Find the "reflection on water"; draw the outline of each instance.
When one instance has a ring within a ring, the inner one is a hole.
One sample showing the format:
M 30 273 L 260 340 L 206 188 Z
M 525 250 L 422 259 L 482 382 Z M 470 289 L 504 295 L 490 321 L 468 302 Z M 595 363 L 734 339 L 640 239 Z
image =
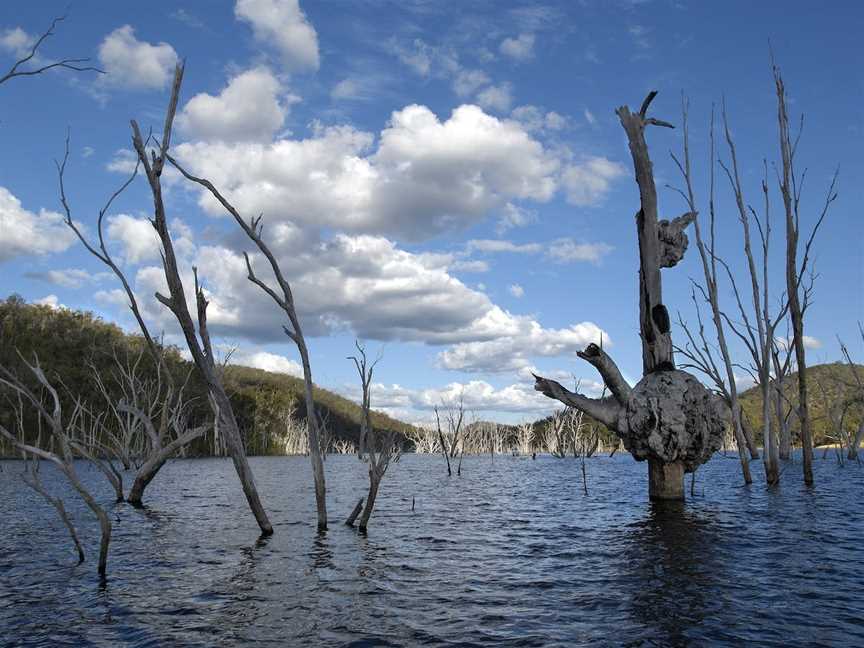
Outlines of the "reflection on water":
M 456 645 L 567 646 L 580 645 L 678 646 L 693 645 L 864 645 L 864 526 L 859 519 L 864 467 L 817 461 L 817 488 L 809 491 L 799 485 L 799 466 L 791 466 L 780 489 L 741 488 L 735 462 L 719 457 L 700 470 L 698 496 L 683 504 L 649 504 L 645 494 L 646 468 L 627 457 L 598 457 L 588 461 L 589 496 L 583 495 L 578 462 L 564 459 L 466 458 L 462 477 L 448 478 L 438 458 L 406 456 L 385 479 L 367 537 L 341 524 L 365 487 L 365 469 L 353 456 L 327 459 L 331 530 L 317 533 L 308 461 L 303 458 L 256 458 L 251 461 L 277 533 L 260 539 L 227 459 L 170 462 L 150 488 L 148 509 L 111 505 L 111 494 L 94 471 L 84 471 L 116 521 L 107 583 L 101 587 L 95 573 L 96 523 L 74 499 L 68 500 L 90 549 L 88 562 L 78 567 L 63 528 L 43 502 L 21 486 L 14 462 L 0 462 L 0 646 Z M 46 466 L 45 480 L 50 484 L 57 476 Z

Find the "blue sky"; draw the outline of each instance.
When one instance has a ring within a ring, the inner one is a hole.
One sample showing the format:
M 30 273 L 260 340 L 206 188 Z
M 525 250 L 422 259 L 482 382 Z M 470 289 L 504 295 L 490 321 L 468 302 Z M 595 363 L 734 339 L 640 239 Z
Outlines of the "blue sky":
M 862 317 L 864 166 L 862 8 L 856 3 L 782 3 L 592 2 L 530 3 L 486 2 L 241 0 L 144 4 L 76 1 L 40 54 L 43 61 L 88 55 L 106 74 L 53 73 L 0 84 L 0 294 L 88 310 L 132 330 L 118 286 L 58 222 L 59 199 L 52 159 L 61 155 L 67 126 L 73 139 L 67 181 L 75 218 L 93 233 L 96 212 L 129 171 L 129 118 L 159 129 L 175 58 L 187 59 L 174 151 L 191 169 L 214 180 L 245 214 L 264 213 L 265 231 L 292 281 L 310 341 L 315 382 L 352 396 L 357 390 L 349 356 L 355 335 L 384 350 L 372 403 L 412 420 L 424 420 L 432 406 L 461 392 L 479 417 L 513 421 L 545 414 L 553 405 L 532 390 L 531 369 L 596 390 L 598 378 L 574 353 L 600 337 L 629 379 L 637 380 L 641 370 L 637 317 L 636 189 L 626 141 L 613 109 L 625 102 L 636 108 L 650 89 L 660 90 L 652 114 L 680 125 L 682 91 L 691 102 L 691 142 L 700 208 L 706 209 L 708 117 L 713 103 L 726 99 L 748 200 L 758 205 L 763 160 L 777 160 L 776 109 L 769 64 L 769 41 L 784 72 L 794 119 L 807 115 L 798 160 L 808 168 L 802 219 L 812 223 L 836 166 L 840 168 L 839 194 L 816 244 L 817 289 L 805 331 L 812 339 L 810 363 L 839 359 L 838 334 L 863 358 L 855 324 Z M 279 312 L 244 279 L 241 252 L 250 248 L 233 223 L 194 188 L 166 173 L 168 215 L 184 267 L 198 264 L 211 298 L 211 324 L 220 345 L 236 348 L 237 362 L 296 372 L 296 353 L 282 333 Z M 158 250 L 144 220 L 152 203 L 140 177 L 110 210 L 108 236 L 155 328 L 174 340 L 175 326 L 151 295 L 159 287 Z M 8 1 L 0 9 L 0 61 L 7 67 L 68 3 Z M 681 149 L 681 130 L 652 129 L 649 133 L 663 216 L 685 212 L 681 199 L 664 185 L 681 183 L 668 152 Z M 718 248 L 736 271 L 744 271 L 740 229 L 728 186 L 718 179 Z M 702 274 L 693 248 L 678 268 L 664 270 L 665 302 L 691 321 L 690 280 Z M 773 191 L 772 285 L 778 298 L 784 285 L 779 195 Z M 731 305 L 728 284 L 720 297 Z

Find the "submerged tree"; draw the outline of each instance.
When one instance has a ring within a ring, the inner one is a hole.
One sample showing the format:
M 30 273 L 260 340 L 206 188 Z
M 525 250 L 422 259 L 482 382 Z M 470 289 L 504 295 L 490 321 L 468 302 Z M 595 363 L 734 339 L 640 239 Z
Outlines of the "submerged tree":
M 129 305 L 157 367 L 163 363 L 164 358 L 143 319 L 136 297 L 125 276 L 108 252 L 103 233 L 102 225 L 105 214 L 113 202 L 135 179 L 139 168 L 143 168 L 153 198 L 154 214 L 150 221 L 160 241 L 162 264 L 169 295 L 155 293 L 156 299 L 174 315 L 181 329 L 194 363 L 204 382 L 214 411 L 214 427 L 222 436 L 232 459 L 250 508 L 263 534 L 272 534 L 273 530 L 259 497 L 235 415 L 214 354 L 207 325 L 207 302 L 203 289 L 198 282 L 197 269 L 193 267 L 197 325 L 190 312 L 167 222 L 161 183 L 161 177 L 167 158 L 184 69 L 182 64 L 177 64 L 161 140 L 143 138 L 136 120 L 131 121 L 132 141 L 137 157 L 135 170 L 122 186 L 112 194 L 97 216 L 98 245 L 89 243 L 72 218 L 72 211 L 65 192 L 64 176 L 69 149 L 68 137 L 63 162 L 57 164 L 61 196 L 67 224 L 73 230 L 89 252 L 109 268 L 120 281 L 129 300 Z M 145 487 L 170 455 L 202 434 L 201 429 L 178 432 L 174 424 L 178 422 L 175 388 L 166 382 L 166 390 L 156 398 L 162 402 L 159 412 L 154 412 L 157 423 L 132 403 L 118 404 L 120 408 L 139 418 L 152 440 L 152 452 L 137 474 L 131 498 L 139 503 Z M 179 433 L 174 439 L 168 439 L 171 429 Z M 147 148 L 153 141 L 155 148 Z
M 440 412 L 438 407 L 433 407 L 436 419 L 436 427 L 440 451 L 446 462 L 448 476 L 452 476 L 452 469 L 451 460 L 458 456 L 457 475 L 461 476 L 462 457 L 464 453 L 464 447 L 463 438 L 465 418 L 464 393 L 460 393 L 458 403 L 443 404 L 445 417 L 446 432 L 442 429 Z
M 602 422 L 622 439 L 625 446 L 637 460 L 647 460 L 649 467 L 649 496 L 653 499 L 684 499 L 683 474 L 694 470 L 720 448 L 723 433 L 729 413 L 723 401 L 708 390 L 692 374 L 675 369 L 668 311 L 662 300 L 661 268 L 674 266 L 683 258 L 688 242 L 684 229 L 696 216 L 691 211 L 671 221 L 658 220 L 657 196 L 652 167 L 645 138 L 645 128 L 650 125 L 672 127 L 669 123 L 647 116 L 647 110 L 657 92 L 650 92 L 638 113 L 632 113 L 627 106 L 620 107 L 616 112 L 627 135 L 640 194 L 641 208 L 636 215 L 640 262 L 639 281 L 639 317 L 643 356 L 643 377 L 635 387 L 631 388 L 612 359 L 599 345 L 591 344 L 577 355 L 598 370 L 612 396 L 595 399 L 568 390 L 556 381 L 536 376 L 535 389 Z
M 191 371 L 179 386 L 175 385 L 164 358 L 165 350 L 161 345 L 155 349 L 157 355 L 156 376 L 148 379 L 143 370 L 144 351 L 139 352 L 134 359 L 128 358 L 125 362 L 114 353 L 115 366 L 111 376 L 113 384 L 123 396 L 116 401 L 102 374 L 93 366 L 93 378 L 102 397 L 105 409 L 113 418 L 115 424 L 106 430 L 106 440 L 100 447 L 124 464 L 131 461 L 136 463 L 134 481 L 126 501 L 136 507 L 142 507 L 145 490 L 168 459 L 205 434 L 212 426 L 208 423 L 194 427 L 188 426 L 190 410 L 193 400 L 185 395 Z M 140 438 L 136 459 L 132 458 L 131 443 Z
M 317 523 L 319 530 L 327 530 L 326 487 L 321 444 L 321 422 L 317 416 L 313 393 L 314 385 L 308 348 L 295 305 L 293 293 L 289 282 L 285 277 L 275 256 L 263 239 L 263 216 L 251 217 L 248 221 L 241 216 L 239 212 L 219 191 L 209 180 L 192 175 L 174 158 L 167 153 L 167 145 L 163 144 L 163 159 L 167 159 L 185 178 L 202 186 L 214 197 L 233 218 L 266 259 L 270 267 L 278 287 L 274 289 L 256 275 L 248 253 L 243 252 L 247 270 L 247 278 L 271 298 L 288 318 L 289 325 L 283 327 L 284 332 L 297 346 L 303 370 L 309 454 L 311 462 L 315 487 L 317 514 Z M 178 78 L 174 81 L 178 92 L 183 67 L 178 66 Z M 166 121 L 166 134 L 170 133 L 170 124 Z M 172 104 L 176 108 L 176 96 Z
M 792 344 L 794 348 L 798 377 L 798 412 L 802 449 L 804 482 L 808 485 L 813 485 L 812 461 L 813 455 L 813 443 L 809 410 L 804 331 L 804 315 L 806 307 L 807 276 L 811 247 L 820 226 L 824 220 L 832 203 L 837 197 L 835 190 L 838 174 L 834 174 L 820 213 L 806 241 L 799 262 L 799 247 L 801 231 L 800 216 L 800 204 L 806 169 L 800 174 L 796 173 L 795 158 L 803 124 L 802 116 L 798 133 L 793 137 L 790 127 L 785 88 L 779 67 L 772 65 L 772 69 L 778 105 L 778 118 L 781 161 L 778 177 L 783 203 L 786 231 L 786 285 L 790 320 L 792 325 Z
M 356 347 L 360 356 L 350 356 L 359 374 L 362 391 L 360 434 L 358 446 L 358 457 L 368 464 L 369 488 L 359 524 L 359 530 L 365 532 L 375 504 L 380 483 L 391 463 L 398 460 L 401 454 L 401 446 L 399 435 L 393 431 L 375 430 L 371 420 L 371 394 L 372 380 L 375 367 L 381 358 L 380 354 L 371 364 L 368 362 L 364 346 L 356 342 Z M 352 526 L 360 510 L 359 504 L 345 523 Z

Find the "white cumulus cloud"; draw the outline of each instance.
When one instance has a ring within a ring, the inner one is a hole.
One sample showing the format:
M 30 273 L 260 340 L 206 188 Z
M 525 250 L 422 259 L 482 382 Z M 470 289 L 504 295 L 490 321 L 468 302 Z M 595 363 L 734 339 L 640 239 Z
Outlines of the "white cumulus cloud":
M 255 68 L 241 73 L 232 78 L 217 97 L 206 93 L 197 94 L 188 101 L 177 118 L 178 127 L 188 136 L 194 139 L 225 142 L 248 141 L 270 141 L 283 125 L 290 103 L 297 100 L 294 96 L 281 97 L 281 84 L 267 68 Z
M 309 70 L 317 70 L 320 62 L 317 33 L 306 17 L 297 0 L 237 0 L 235 7 L 235 14 L 237 18 L 251 24 L 255 39 L 273 47 L 280 52 L 284 66 L 290 71 Z
M 567 166 L 562 173 L 562 183 L 566 193 L 567 201 L 576 206 L 585 206 L 594 205 L 602 201 L 611 189 L 611 183 L 616 179 L 627 174 L 626 170 L 621 164 L 602 157 L 591 157 L 582 162 Z
M 178 57 L 173 47 L 167 43 L 162 42 L 154 45 L 137 39 L 133 27 L 125 25 L 109 33 L 99 46 L 98 55 L 100 65 L 106 74 L 100 77 L 99 82 L 103 84 L 133 89 L 159 89 L 165 87 L 172 77 L 174 67 Z
M 65 225 L 63 216 L 59 213 L 42 210 L 37 214 L 24 209 L 19 199 L 4 187 L 0 186 L 0 263 L 19 256 L 40 255 L 62 252 L 69 248 L 76 239 L 74 233 Z

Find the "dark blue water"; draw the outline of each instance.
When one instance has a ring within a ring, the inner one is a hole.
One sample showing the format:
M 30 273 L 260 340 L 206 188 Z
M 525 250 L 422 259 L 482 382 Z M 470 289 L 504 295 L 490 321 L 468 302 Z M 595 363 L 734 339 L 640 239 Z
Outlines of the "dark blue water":
M 305 458 L 255 458 L 251 462 L 276 535 L 260 542 L 229 461 L 216 459 L 169 462 L 148 491 L 148 511 L 115 504 L 101 474 L 81 467 L 116 521 L 106 585 L 96 577 L 98 530 L 92 518 L 73 496 L 67 497 L 88 547 L 88 561 L 79 567 L 66 532 L 46 504 L 19 481 L 17 462 L 0 461 L 0 646 L 338 646 L 501 646 L 864 645 L 864 466 L 817 459 L 815 490 L 802 487 L 799 464 L 789 465 L 778 490 L 742 486 L 737 461 L 717 456 L 697 474 L 696 496 L 681 506 L 652 506 L 646 499 L 646 465 L 625 456 L 591 458 L 588 462 L 589 496 L 584 496 L 577 459 L 465 458 L 462 477 L 448 478 L 439 457 L 405 456 L 386 476 L 367 537 L 341 524 L 365 485 L 365 468 L 353 456 L 327 459 L 331 530 L 317 535 L 308 462 Z M 46 466 L 44 480 L 66 492 L 58 476 Z M 761 477 L 761 464 L 753 463 L 755 478 Z

